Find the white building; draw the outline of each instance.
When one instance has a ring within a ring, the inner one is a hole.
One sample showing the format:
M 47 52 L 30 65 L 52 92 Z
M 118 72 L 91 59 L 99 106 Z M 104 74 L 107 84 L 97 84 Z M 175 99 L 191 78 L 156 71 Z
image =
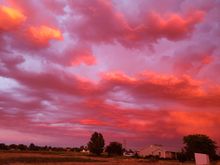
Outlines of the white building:
M 196 165 L 209 165 L 210 164 L 209 155 L 200 153 L 194 153 Z
M 151 145 L 148 147 L 144 148 L 139 151 L 139 155 L 144 157 L 147 156 L 158 156 L 159 158 L 163 158 L 176 159 L 177 157 L 177 153 L 180 151 L 174 147 L 167 147 L 160 145 Z

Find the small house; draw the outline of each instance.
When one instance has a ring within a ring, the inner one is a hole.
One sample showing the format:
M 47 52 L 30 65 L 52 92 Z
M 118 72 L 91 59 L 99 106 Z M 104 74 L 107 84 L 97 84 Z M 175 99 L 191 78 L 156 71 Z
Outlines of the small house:
M 177 148 L 173 147 L 168 147 L 160 145 L 151 145 L 147 147 L 140 150 L 138 154 L 141 156 L 145 157 L 150 156 L 154 156 L 159 158 L 170 159 L 177 159 L 177 153 L 179 152 Z

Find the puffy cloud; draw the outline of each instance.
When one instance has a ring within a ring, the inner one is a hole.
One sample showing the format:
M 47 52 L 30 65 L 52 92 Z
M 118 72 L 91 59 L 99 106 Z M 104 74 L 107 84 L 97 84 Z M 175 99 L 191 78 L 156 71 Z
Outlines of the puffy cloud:
M 145 44 L 151 45 L 156 42 L 162 38 L 165 38 L 169 40 L 180 40 L 189 36 L 192 32 L 196 24 L 200 23 L 205 13 L 201 11 L 195 11 L 190 13 L 184 17 L 176 13 L 170 14 L 166 14 L 166 17 L 162 17 L 159 13 L 153 12 L 146 13 L 143 20 L 136 25 L 132 25 L 124 16 L 121 12 L 116 9 L 110 1 L 104 1 L 98 0 L 93 2 L 87 1 L 71 1 L 71 5 L 73 9 L 77 11 L 81 17 L 77 21 L 80 23 L 76 24 L 70 24 L 70 30 L 78 35 L 80 39 L 93 42 L 98 42 L 111 43 L 116 41 L 127 47 L 133 47 L 147 45 Z M 103 22 L 102 20 L 108 20 L 107 22 Z
M 28 30 L 29 35 L 31 40 L 35 43 L 42 45 L 47 45 L 50 40 L 62 40 L 63 38 L 62 33 L 57 29 L 42 25 L 42 26 L 37 27 L 31 26 Z
M 192 31 L 194 27 L 197 23 L 201 22 L 204 15 L 204 13 L 200 11 L 196 11 L 191 13 L 185 18 L 180 16 L 180 15 L 173 13 L 174 14 L 169 14 L 168 16 L 163 18 L 162 16 L 154 12 L 149 14 L 149 15 L 146 20 L 144 20 L 143 24 L 139 25 L 135 30 L 135 32 L 133 36 L 131 36 L 131 40 L 138 41 L 146 41 L 155 42 L 159 39 L 163 38 L 167 38 L 169 40 L 179 40 L 188 36 Z
M 220 107 L 218 101 L 220 94 L 219 89 L 219 85 L 214 84 L 208 85 L 204 85 L 206 81 L 201 81 L 192 79 L 192 77 L 185 75 L 178 77 L 171 75 L 162 75 L 154 73 L 144 72 L 135 77 L 131 77 L 126 75 L 122 73 L 109 73 L 103 74 L 103 83 L 105 87 L 108 91 L 116 92 L 120 93 L 120 91 L 124 91 L 128 95 L 134 99 L 141 100 L 146 100 L 144 99 L 153 100 L 158 100 L 157 104 L 159 105 L 161 101 L 166 100 L 166 102 L 185 104 L 189 106 L 194 106 L 199 107 L 203 106 L 208 107 Z
M 0 29 L 2 31 L 7 31 L 12 30 L 20 26 L 26 19 L 26 17 L 20 10 L 13 8 L 1 5 L 0 6 L 0 18 L 1 16 Z
M 89 1 L 71 1 L 70 4 L 73 10 L 74 10 L 80 14 L 78 15 L 82 15 L 82 19 L 78 20 L 78 24 L 71 23 L 69 26 L 70 30 L 76 31 L 76 35 L 79 35 L 80 39 L 81 39 L 98 42 L 111 42 L 118 38 L 119 38 L 123 39 L 123 35 L 129 30 L 129 26 L 128 25 L 124 19 L 123 15 L 119 12 L 115 12 L 112 5 L 111 1 L 106 1 L 98 0 L 93 2 Z M 104 22 L 103 21 L 103 20 L 109 20 Z M 74 12 L 73 15 L 75 14 Z
M 50 56 L 53 61 L 66 66 L 77 66 L 81 64 L 89 65 L 93 65 L 96 64 L 96 58 L 91 49 L 91 48 L 88 47 L 84 45 L 80 44 L 79 44 L 74 47 L 68 47 L 67 49 L 56 55 L 56 53 L 51 56 Z

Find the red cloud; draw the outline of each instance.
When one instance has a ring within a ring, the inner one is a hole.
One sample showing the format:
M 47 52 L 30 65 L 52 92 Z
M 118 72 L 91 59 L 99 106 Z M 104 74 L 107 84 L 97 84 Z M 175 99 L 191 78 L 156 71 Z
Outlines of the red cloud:
M 104 126 L 103 132 L 105 133 L 113 132 L 116 134 L 122 133 L 126 138 L 135 136 L 134 141 L 138 138 L 145 139 L 152 137 L 156 140 L 162 138 L 167 139 L 171 139 L 179 137 L 179 141 L 182 136 L 193 133 L 201 133 L 206 134 L 218 140 L 220 138 L 219 134 L 215 131 L 219 124 L 218 120 L 218 116 L 219 116 L 217 111 L 208 112 L 202 111 L 182 111 L 177 108 L 173 109 L 162 109 L 158 110 L 144 109 L 140 110 L 127 108 L 127 109 L 119 107 L 115 105 L 111 105 L 101 100 L 90 100 L 82 104 L 81 111 L 82 114 L 85 111 L 85 116 L 93 116 L 94 113 L 99 120 L 89 119 L 83 119 L 79 122 L 82 124 L 89 125 L 100 129 L 100 126 Z
M 9 7 L 1 5 L 0 6 L 0 19 L 1 17 L 0 26 L 0 30 L 6 31 L 14 29 L 21 25 L 26 19 L 26 16 L 20 11 L 14 8 Z
M 5 130 L 18 131 L 20 136 L 30 135 L 28 139 L 32 140 L 33 135 L 43 135 L 41 141 L 45 137 L 58 137 L 54 143 L 72 145 L 73 139 L 77 145 L 85 144 L 93 131 L 99 131 L 103 133 L 106 139 L 127 139 L 129 143 L 141 145 L 155 143 L 176 144 L 181 141 L 182 136 L 193 133 L 204 133 L 213 137 L 219 142 L 220 136 L 217 131 L 219 123 L 220 87 L 218 82 L 219 58 L 218 38 L 219 30 L 218 26 L 219 4 L 212 2 L 207 6 L 204 2 L 187 5 L 187 9 L 183 8 L 184 2 L 173 4 L 173 0 L 169 1 L 163 6 L 152 1 L 135 3 L 131 1 L 124 3 L 102 0 L 61 1 L 53 0 L 37 3 L 33 1 L 19 0 L 10 0 L 9 5 L 14 7 L 0 6 L 0 55 L 0 131 Z M 147 48 L 153 44 L 155 45 L 155 52 L 150 52 Z M 95 64 L 98 60 L 98 65 L 88 68 L 80 64 L 91 65 Z M 161 56 L 170 57 L 167 61 L 160 61 Z M 7 139 L 7 134 L 2 133 L 0 139 Z M 63 42 L 50 42 L 54 40 L 62 40 L 65 35 Z M 93 81 L 88 78 L 79 78 L 84 76 L 93 77 Z M 103 72 L 101 77 L 95 77 L 99 72 Z M 202 74 L 204 70 L 208 73 L 206 77 Z M 11 142 L 15 140 L 10 133 Z M 211 73 L 213 78 L 207 81 Z M 113 70 L 119 70 L 119 72 L 109 72 Z M 144 48 L 142 49 L 129 49 L 127 48 Z M 147 56 L 151 53 L 155 56 Z M 59 132 L 63 133 L 61 138 Z M 143 70 L 153 70 L 149 72 Z
M 200 133 L 205 133 L 215 138 L 219 138 L 219 134 L 213 132 L 218 124 L 217 116 L 219 116 L 217 111 L 205 112 L 183 111 L 181 106 L 176 108 L 165 108 L 161 107 L 157 110 L 153 110 L 149 108 L 126 108 L 117 104 L 117 100 L 114 104 L 110 104 L 105 100 L 113 99 L 108 93 L 113 89 L 120 93 L 120 90 L 126 90 L 130 92 L 129 95 L 134 97 L 138 102 L 139 96 L 150 99 L 143 100 L 157 99 L 162 99 L 163 104 L 166 99 L 171 99 L 173 103 L 180 101 L 191 99 L 192 102 L 201 99 L 200 102 L 204 102 L 203 98 L 206 100 L 208 95 L 204 93 L 205 97 L 197 97 L 197 90 L 200 89 L 200 83 L 187 77 L 185 78 L 179 78 L 172 76 L 165 76 L 152 73 L 145 73 L 132 77 L 126 75 L 121 73 L 107 73 L 100 82 L 96 85 L 89 82 L 83 82 L 70 75 L 54 76 L 63 73 L 56 71 L 49 73 L 31 73 L 18 71 L 15 75 L 11 74 L 7 75 L 14 78 L 28 89 L 32 89 L 29 94 L 25 89 L 22 93 L 28 96 L 40 96 L 33 101 L 26 101 L 26 97 L 21 97 L 12 99 L 12 97 L 4 94 L 0 95 L 1 100 L 4 100 L 0 105 L 5 108 L 17 107 L 18 110 L 26 114 L 25 109 L 30 109 L 29 112 L 33 116 L 21 115 L 16 115 L 12 117 L 4 116 L 4 120 L 1 120 L 1 128 L 23 130 L 25 124 L 25 131 L 30 133 L 34 131 L 40 134 L 51 134 L 56 135 L 62 129 L 70 138 L 73 134 L 71 128 L 79 127 L 80 124 L 82 128 L 82 132 L 90 128 L 95 129 L 99 129 L 103 128 L 102 133 L 107 134 L 112 133 L 121 137 L 132 138 L 133 142 L 139 139 L 143 142 L 153 137 L 154 141 L 160 141 L 160 138 L 167 139 L 173 139 L 194 131 Z M 51 113 L 51 108 L 57 113 L 64 114 L 69 114 L 64 117 L 59 117 L 56 122 L 54 118 L 44 122 L 40 120 L 36 120 L 36 114 L 42 113 L 43 114 Z M 56 105 L 56 108 L 47 107 L 42 104 L 43 99 L 49 101 L 51 105 Z M 16 125 L 12 122 L 9 126 L 6 121 L 23 121 Z M 71 100 L 76 96 L 79 100 L 75 101 Z M 47 93 L 51 96 L 43 96 L 44 93 Z M 184 96 L 180 95 L 178 92 L 183 93 Z M 210 97 L 210 103 L 214 102 Z M 36 91 L 45 91 L 40 93 Z M 74 102 L 71 105 L 69 101 Z M 7 103 L 13 102 L 13 105 Z M 59 111 L 55 111 L 58 107 Z M 85 135 L 79 135 L 83 137 Z
M 219 121 L 220 112 L 216 111 L 209 112 L 205 111 L 193 111 L 189 112 L 185 111 L 172 111 L 168 114 L 170 114 L 170 119 L 175 126 L 178 133 L 185 135 L 189 134 L 198 133 L 203 134 L 207 134 L 211 136 L 216 138 L 220 138 L 220 135 L 215 131 L 217 126 L 220 125 L 220 119 Z

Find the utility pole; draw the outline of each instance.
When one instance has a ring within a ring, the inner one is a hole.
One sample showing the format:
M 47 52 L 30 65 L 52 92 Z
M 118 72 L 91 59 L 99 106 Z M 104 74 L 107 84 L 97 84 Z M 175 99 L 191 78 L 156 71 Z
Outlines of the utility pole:
M 127 148 L 127 144 L 126 139 L 123 139 L 123 144 L 125 151 Z

